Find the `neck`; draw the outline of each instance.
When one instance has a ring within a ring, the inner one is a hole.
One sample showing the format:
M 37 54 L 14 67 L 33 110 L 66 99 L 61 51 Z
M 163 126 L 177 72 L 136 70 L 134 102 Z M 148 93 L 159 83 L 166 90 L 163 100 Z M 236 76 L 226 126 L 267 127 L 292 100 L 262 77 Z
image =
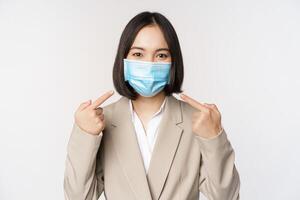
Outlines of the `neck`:
M 164 100 L 166 96 L 164 92 L 165 91 L 162 91 L 156 95 L 152 97 L 144 97 L 140 95 L 138 96 L 136 100 L 132 100 L 133 108 L 135 111 L 136 112 L 141 115 L 151 115 L 158 111 Z

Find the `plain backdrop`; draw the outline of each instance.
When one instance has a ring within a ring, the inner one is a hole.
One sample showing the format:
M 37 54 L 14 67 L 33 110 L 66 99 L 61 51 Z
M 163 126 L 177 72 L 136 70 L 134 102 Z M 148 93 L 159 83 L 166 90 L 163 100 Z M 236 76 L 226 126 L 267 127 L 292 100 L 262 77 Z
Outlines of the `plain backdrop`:
M 147 1 L 53 0 L 0 0 L 0 165 L 0 200 L 50 200 L 63 199 L 63 179 L 66 148 L 73 122 L 73 114 L 80 103 L 89 99 L 94 100 L 108 90 L 114 89 L 112 81 L 112 68 L 121 32 L 130 19 L 138 13 L 146 10 L 160 12 L 168 18 L 176 29 L 180 42 L 184 59 L 185 71 L 183 90 L 200 102 L 215 103 L 221 112 L 223 125 L 236 152 L 236 163 L 241 179 L 241 199 L 246 200 L 296 200 L 300 199 L 300 161 L 299 156 L 300 124 L 300 58 L 300 3 L 296 0 L 239 0 Z M 119 99 L 120 95 L 116 94 L 103 105 L 111 103 Z

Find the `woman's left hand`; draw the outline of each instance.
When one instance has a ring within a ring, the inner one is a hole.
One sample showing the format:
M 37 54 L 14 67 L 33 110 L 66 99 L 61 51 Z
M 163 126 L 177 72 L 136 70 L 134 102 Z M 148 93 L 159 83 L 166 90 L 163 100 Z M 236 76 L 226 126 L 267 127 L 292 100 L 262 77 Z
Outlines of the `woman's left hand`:
M 201 137 L 208 139 L 218 135 L 218 133 L 222 130 L 221 119 L 221 115 L 216 105 L 214 104 L 199 103 L 199 102 L 184 94 L 180 94 L 180 97 L 186 102 L 198 110 L 197 112 L 193 113 L 192 120 L 192 131 Z

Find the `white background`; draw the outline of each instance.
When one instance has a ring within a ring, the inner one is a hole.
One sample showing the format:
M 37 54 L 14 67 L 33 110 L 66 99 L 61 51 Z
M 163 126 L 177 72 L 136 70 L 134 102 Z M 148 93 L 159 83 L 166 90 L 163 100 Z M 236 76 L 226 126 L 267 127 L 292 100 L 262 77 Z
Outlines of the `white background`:
M 236 152 L 236 163 L 241 179 L 241 200 L 280 200 L 284 199 L 293 200 L 300 199 L 299 123 L 300 119 L 300 63 L 299 59 L 300 47 L 300 2 L 295 0 L 213 1 L 132 1 L 68 0 L 64 1 L 54 0 L 0 0 L 0 163 L 0 200 L 41 199 L 46 200 L 63 199 L 63 177 L 66 148 L 73 121 L 73 113 L 80 103 L 89 99 L 93 100 L 108 90 L 113 89 L 112 76 L 112 67 L 120 35 L 128 21 L 136 14 L 145 10 L 161 12 L 172 22 L 180 39 L 185 65 L 185 76 L 183 88 L 185 92 L 201 102 L 215 103 L 221 111 L 223 125 Z M 116 94 L 103 105 L 119 100 L 120 95 Z

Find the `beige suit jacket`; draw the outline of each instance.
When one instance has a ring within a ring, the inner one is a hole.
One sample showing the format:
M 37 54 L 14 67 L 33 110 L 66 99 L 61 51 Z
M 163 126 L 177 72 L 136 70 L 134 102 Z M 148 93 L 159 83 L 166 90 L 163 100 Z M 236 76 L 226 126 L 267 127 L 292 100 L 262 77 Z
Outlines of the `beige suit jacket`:
M 65 199 L 72 200 L 97 200 L 103 192 L 107 200 L 195 200 L 199 199 L 199 190 L 210 200 L 239 200 L 240 179 L 234 163 L 235 157 L 234 151 L 228 139 L 224 128 L 221 134 L 214 138 L 209 140 L 201 138 L 191 131 L 191 116 L 195 109 L 185 102 L 178 99 L 173 96 L 167 96 L 165 111 L 159 126 L 157 139 L 153 150 L 148 173 L 146 173 L 134 130 L 133 124 L 130 117 L 128 98 L 122 96 L 120 99 L 102 108 L 106 121 L 105 129 L 98 135 L 92 135 L 85 132 L 74 123 L 68 145 L 64 181 L 64 191 Z

